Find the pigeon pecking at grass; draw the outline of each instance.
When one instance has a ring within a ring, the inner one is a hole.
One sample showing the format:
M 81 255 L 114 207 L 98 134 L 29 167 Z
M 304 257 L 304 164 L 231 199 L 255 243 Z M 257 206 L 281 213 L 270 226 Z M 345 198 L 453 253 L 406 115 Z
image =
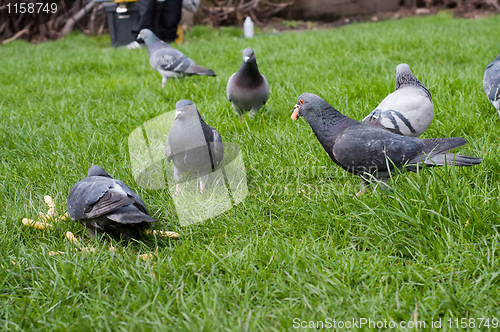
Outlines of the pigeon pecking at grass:
M 96 232 L 109 234 L 127 241 L 139 234 L 139 231 L 149 228 L 151 223 L 158 221 L 148 215 L 149 213 L 142 199 L 123 182 L 112 178 L 101 166 L 93 166 L 89 168 L 87 177 L 74 185 L 70 191 L 67 204 L 69 215 L 73 221 L 79 222 L 85 226 L 90 236 L 94 237 Z
M 340 113 L 325 101 L 314 94 L 306 93 L 300 96 L 293 110 L 292 119 L 296 120 L 299 116 L 303 116 L 309 124 L 318 139 L 332 160 L 345 170 L 361 177 L 363 181 L 363 189 L 355 196 L 360 196 L 373 178 L 387 183 L 390 173 L 397 170 L 416 171 L 420 165 L 433 166 L 453 165 L 458 166 L 470 166 L 480 164 L 483 159 L 446 152 L 467 143 L 465 139 L 459 137 L 430 139 L 420 139 L 398 135 L 374 126 L 363 124 Z
M 367 116 L 363 119 L 363 123 L 382 128 L 397 134 L 413 137 L 418 137 L 428 128 L 432 121 L 434 113 L 434 108 L 431 95 L 428 89 L 415 77 L 407 64 L 399 64 L 396 69 L 396 88 L 394 92 L 390 94 Z
M 203 195 L 204 185 L 208 179 L 208 175 L 219 166 L 223 158 L 223 144 L 222 139 L 218 131 L 205 123 L 193 102 L 189 100 L 179 100 L 176 104 L 176 110 L 174 122 L 169 132 L 164 149 L 165 154 L 168 162 L 173 162 L 174 168 L 174 179 L 177 183 L 176 190 L 174 195 L 178 195 L 179 183 L 185 174 L 199 177 L 200 185 L 200 191 Z
M 254 51 L 250 48 L 246 48 L 243 52 L 243 63 L 239 70 L 230 77 L 227 84 L 227 96 L 237 114 L 241 117 L 244 111 L 251 111 L 250 116 L 254 117 L 257 111 L 266 104 L 269 96 L 269 86 L 265 77 L 259 72 Z
M 483 79 L 483 87 L 486 94 L 488 98 L 492 105 L 496 108 L 500 117 L 500 53 L 495 59 L 486 66 Z
M 159 72 L 162 77 L 162 87 L 164 87 L 168 78 L 175 77 L 183 77 L 187 75 L 217 76 L 212 70 L 211 70 L 198 65 L 195 61 L 189 58 L 180 51 L 170 46 L 161 40 L 149 29 L 142 29 L 137 38 L 139 40 L 143 40 L 147 47 L 149 57 L 149 61 L 152 68 Z

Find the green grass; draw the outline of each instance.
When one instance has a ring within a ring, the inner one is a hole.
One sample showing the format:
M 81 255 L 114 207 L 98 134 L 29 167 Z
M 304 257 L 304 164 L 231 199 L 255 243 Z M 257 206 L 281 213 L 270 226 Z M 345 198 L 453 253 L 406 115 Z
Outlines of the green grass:
M 310 320 L 367 318 L 376 321 L 413 321 L 415 310 L 430 331 L 431 320 L 442 319 L 443 331 L 449 331 L 448 318 L 500 318 L 499 207 L 500 119 L 482 91 L 483 68 L 500 52 L 498 43 L 500 15 L 478 20 L 454 20 L 448 13 L 436 16 L 346 26 L 339 29 L 269 35 L 261 34 L 249 41 L 237 37 L 242 31 L 196 28 L 179 49 L 202 65 L 215 70 L 217 77 L 193 77 L 169 81 L 163 90 L 160 76 L 150 68 L 145 50 L 111 49 L 109 36 L 89 37 L 76 33 L 59 41 L 31 45 L 19 40 L 0 47 L 0 297 L 0 319 L 3 330 L 56 331 L 62 330 L 177 331 L 252 331 L 293 330 L 293 319 Z M 345 114 L 360 120 L 394 89 L 395 65 L 406 62 L 432 93 L 435 105 L 435 119 L 423 137 L 463 136 L 470 143 L 459 149 L 459 153 L 485 158 L 481 166 L 464 168 L 444 167 L 394 177 L 391 191 L 370 191 L 358 199 L 353 199 L 361 181 L 333 164 L 304 120 L 292 122 L 289 116 L 299 94 L 314 92 Z M 199 225 L 180 227 L 171 198 L 165 191 L 140 189 L 133 180 L 128 153 L 128 135 L 139 125 L 174 108 L 175 102 L 185 97 L 195 102 L 206 122 L 217 128 L 225 141 L 239 144 L 245 157 L 249 194 L 243 203 Z M 42 196 L 51 194 L 60 213 L 64 213 L 68 192 L 93 163 L 102 165 L 113 176 L 126 182 L 143 197 L 153 216 L 160 219 L 155 228 L 181 233 L 182 242 L 143 237 L 142 241 L 116 245 L 117 253 L 109 252 L 110 238 L 88 239 L 81 225 L 70 221 L 57 224 L 52 232 L 23 227 L 21 220 L 47 210 Z M 225 96 L 226 79 L 241 66 L 241 51 L 248 46 L 254 47 L 260 68 L 270 82 L 271 96 L 265 110 L 253 120 L 240 123 Z M 85 246 L 97 248 L 94 253 L 75 252 L 64 235 L 71 230 Z M 153 253 L 152 260 L 142 261 L 138 254 Z M 65 255 L 49 256 L 49 251 L 66 251 Z

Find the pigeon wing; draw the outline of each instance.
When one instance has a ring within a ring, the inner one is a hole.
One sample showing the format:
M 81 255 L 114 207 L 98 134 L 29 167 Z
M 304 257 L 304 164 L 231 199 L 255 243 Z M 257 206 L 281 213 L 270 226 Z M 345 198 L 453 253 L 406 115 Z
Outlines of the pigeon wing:
M 389 117 L 382 115 L 384 111 L 378 109 L 375 109 L 363 119 L 362 123 L 374 126 L 379 128 L 384 129 L 399 135 L 403 135 L 404 134 L 400 131 L 395 118 L 389 113 Z
M 418 139 L 410 137 L 401 136 L 372 126 L 364 125 L 357 125 L 347 128 L 334 144 L 333 149 L 333 154 L 336 160 L 347 170 L 356 174 L 367 172 L 372 173 L 375 171 L 386 171 L 394 168 L 403 166 L 406 162 L 416 156 L 423 145 Z
M 168 139 L 167 140 L 164 148 L 164 152 L 168 162 L 171 162 L 173 160 L 174 154 L 172 152 Z
M 84 179 L 76 184 L 70 191 L 68 198 L 68 211 L 72 220 L 76 221 L 93 218 L 103 215 L 113 210 L 122 206 L 134 203 L 135 199 L 122 190 L 115 188 L 114 179 L 95 176 L 91 176 Z
M 126 205 L 128 206 L 121 207 L 107 214 L 106 217 L 111 220 L 121 224 L 132 224 L 144 222 L 156 222 L 157 220 L 153 218 L 146 214 L 135 206 L 133 205 Z
M 151 65 L 156 69 L 161 69 L 165 71 L 184 72 L 194 61 L 189 58 L 180 51 L 170 47 L 166 47 L 158 50 L 154 53 L 151 59 Z
M 214 128 L 204 122 L 203 118 L 199 114 L 200 124 L 201 124 L 205 140 L 210 148 L 210 154 L 213 170 L 217 168 L 221 162 L 223 158 L 223 146 L 222 139 L 218 131 Z
M 135 207 L 136 207 L 142 212 L 148 215 L 150 215 L 149 214 L 148 210 L 145 204 L 139 195 L 138 195 L 130 188 L 123 182 L 119 180 L 114 180 L 116 184 L 120 186 L 123 191 L 129 196 L 133 198 L 134 202 L 133 203 Z
M 211 151 L 214 169 L 218 167 L 222 161 L 224 152 L 223 149 L 223 144 L 222 139 L 219 133 L 216 129 L 212 128 L 213 134 L 213 142 L 211 145 Z
M 487 94 L 490 101 L 495 101 L 499 99 L 500 95 L 500 64 L 495 61 L 491 63 L 486 67 L 483 83 L 483 87 L 486 94 Z

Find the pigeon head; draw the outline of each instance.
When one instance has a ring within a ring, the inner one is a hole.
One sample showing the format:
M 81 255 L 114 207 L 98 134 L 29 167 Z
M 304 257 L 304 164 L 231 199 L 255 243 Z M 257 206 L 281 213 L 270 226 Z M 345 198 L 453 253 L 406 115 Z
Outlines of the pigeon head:
M 409 65 L 402 63 L 403 64 L 399 64 L 396 68 L 396 90 L 400 87 L 407 85 L 422 85 L 422 83 L 415 77 L 410 68 Z
M 332 108 L 328 103 L 318 96 L 314 94 L 309 93 L 305 93 L 299 96 L 297 100 L 297 104 L 294 106 L 293 111 L 291 116 L 292 120 L 297 120 L 301 115 L 307 118 L 312 115 L 321 113 L 321 110 L 327 109 L 328 107 Z
M 88 169 L 88 173 L 87 177 L 96 176 L 101 176 L 111 178 L 111 177 L 101 166 L 95 165 L 93 166 L 92 166 Z
M 185 99 L 181 100 L 179 100 L 176 104 L 176 110 L 174 120 L 176 120 L 187 111 L 191 110 L 192 109 L 196 110 L 196 107 L 195 107 L 193 102 L 189 100 Z
M 137 40 L 142 41 L 147 45 L 151 44 L 152 43 L 158 39 L 154 33 L 151 30 L 147 29 L 142 29 L 137 37 Z
M 255 62 L 256 62 L 256 58 L 253 49 L 249 48 L 246 48 L 243 52 L 243 59 L 244 63 Z
M 431 102 L 432 102 L 432 98 L 429 91 L 417 77 L 415 77 L 410 68 L 409 65 L 402 63 L 397 66 L 396 71 L 396 86 L 395 91 L 405 86 L 415 86 L 423 89 Z
M 397 66 L 396 71 L 396 90 L 397 90 L 401 87 L 406 85 L 410 85 L 423 86 L 423 84 L 415 77 L 410 68 L 409 65 L 402 63 Z
M 191 101 L 186 99 L 181 99 L 183 100 L 179 100 L 176 104 L 176 109 L 180 109 L 190 105 L 194 105 L 195 104 Z
M 402 63 L 403 64 L 399 64 L 396 68 L 396 76 L 406 74 L 413 75 L 410 68 L 408 64 Z

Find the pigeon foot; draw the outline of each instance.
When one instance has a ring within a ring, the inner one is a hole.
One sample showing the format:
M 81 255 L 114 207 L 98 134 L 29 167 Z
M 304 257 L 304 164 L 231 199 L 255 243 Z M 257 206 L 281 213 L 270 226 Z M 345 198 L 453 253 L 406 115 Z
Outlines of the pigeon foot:
M 200 192 L 203 196 L 204 192 L 204 188 L 203 183 L 200 179 Z
M 362 187 L 360 191 L 354 196 L 359 197 L 362 195 L 366 192 L 366 189 L 369 185 L 370 184 L 364 181 L 362 183 Z
M 355 193 L 357 194 L 354 196 L 359 197 L 362 195 L 366 192 L 366 188 L 364 187 L 357 193 Z

